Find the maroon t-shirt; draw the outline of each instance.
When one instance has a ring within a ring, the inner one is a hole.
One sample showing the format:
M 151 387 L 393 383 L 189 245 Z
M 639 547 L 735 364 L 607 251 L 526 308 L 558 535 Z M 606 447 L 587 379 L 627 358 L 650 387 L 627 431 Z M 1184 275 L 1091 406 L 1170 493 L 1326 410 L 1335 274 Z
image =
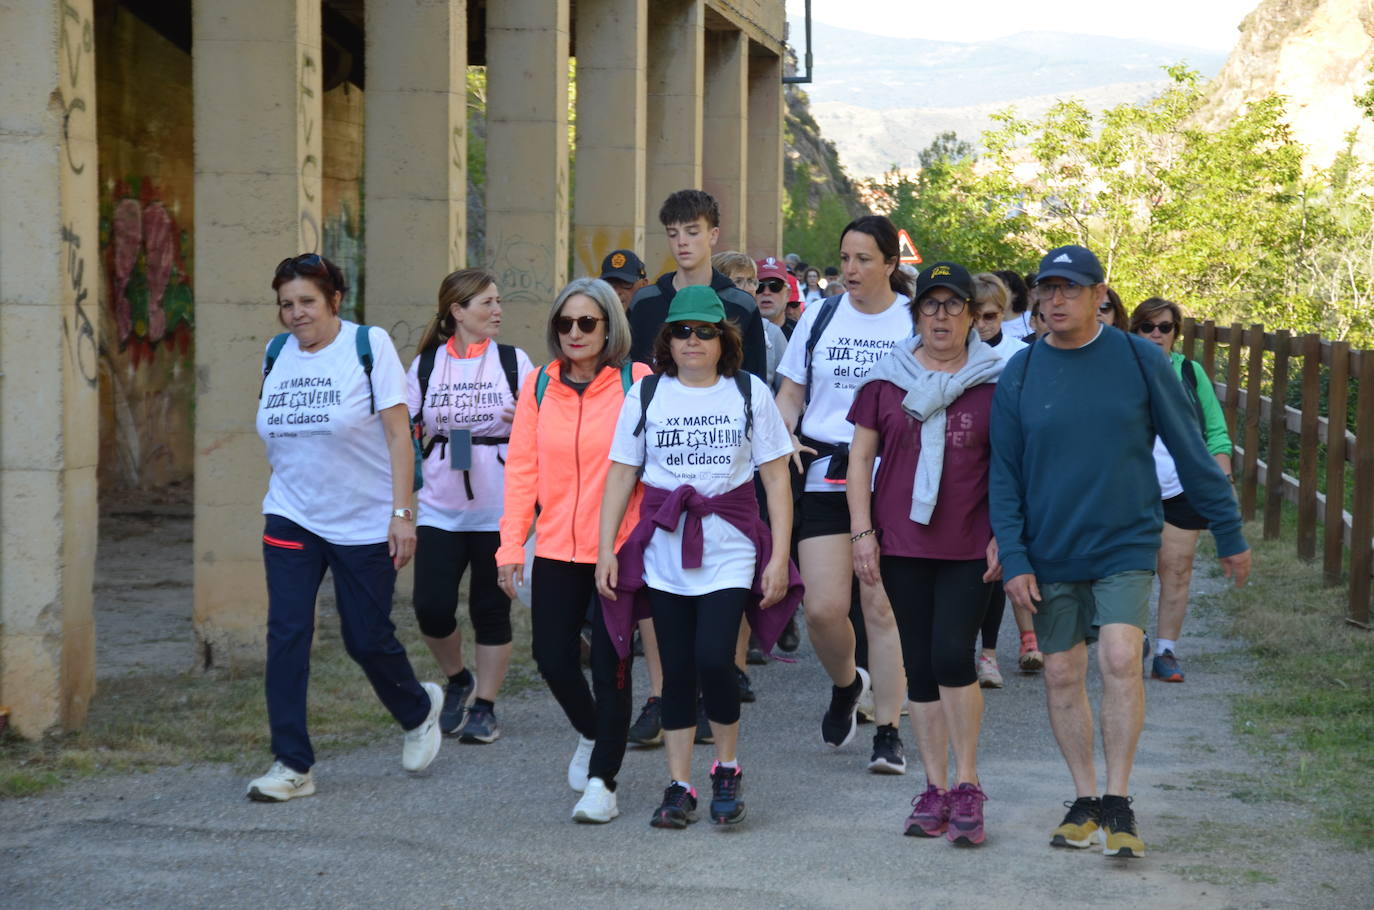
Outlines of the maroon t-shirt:
M 881 550 L 885 555 L 950 560 L 971 560 L 985 557 L 987 545 L 992 536 L 989 519 L 988 486 L 990 455 L 989 421 L 995 384 L 986 383 L 968 390 L 947 408 L 944 462 L 936 504 L 929 525 L 917 524 L 910 517 L 915 470 L 921 447 L 921 423 L 908 415 L 900 407 L 906 392 L 890 382 L 881 380 L 865 384 L 858 392 L 847 418 L 852 423 L 878 432 L 880 462 L 876 476 L 872 508 L 874 527 L 881 530 Z

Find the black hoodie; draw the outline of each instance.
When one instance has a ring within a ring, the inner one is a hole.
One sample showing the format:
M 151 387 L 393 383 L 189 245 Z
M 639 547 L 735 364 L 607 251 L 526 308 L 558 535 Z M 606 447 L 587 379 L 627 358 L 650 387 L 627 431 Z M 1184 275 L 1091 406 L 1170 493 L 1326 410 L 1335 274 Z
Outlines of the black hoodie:
M 727 318 L 735 321 L 743 337 L 743 369 L 763 378 L 767 375 L 767 349 L 762 320 L 753 296 L 737 287 L 722 273 L 713 269 L 710 286 L 722 300 Z M 667 316 L 671 302 L 677 292 L 672 283 L 676 272 L 668 272 L 659 277 L 656 282 L 639 289 L 632 299 L 628 316 L 632 335 L 631 359 L 652 365 L 654 342 Z

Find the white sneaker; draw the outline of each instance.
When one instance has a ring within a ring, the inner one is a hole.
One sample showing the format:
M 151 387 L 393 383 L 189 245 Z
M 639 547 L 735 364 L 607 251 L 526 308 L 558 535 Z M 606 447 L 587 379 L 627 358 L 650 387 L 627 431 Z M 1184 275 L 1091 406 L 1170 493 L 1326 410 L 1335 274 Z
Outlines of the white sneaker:
M 603 824 L 610 821 L 619 815 L 615 793 L 607 788 L 602 779 L 593 777 L 586 783 L 584 795 L 579 799 L 572 813 L 572 817 L 576 822 Z
M 428 682 L 421 685 L 430 698 L 430 711 L 424 722 L 415 728 L 405 733 L 402 760 L 403 768 L 410 772 L 419 772 L 428 767 L 437 755 L 442 741 L 442 736 L 438 721 L 444 698 L 443 689 L 436 683 Z
M 865 680 L 865 686 L 860 696 L 856 713 L 856 722 L 867 724 L 874 723 L 876 719 L 876 708 L 873 690 L 866 671 L 861 668 L 856 668 L 858 672 Z
M 980 653 L 977 659 L 977 678 L 981 688 L 1003 688 L 1004 682 L 995 658 L 990 658 L 984 654 Z
M 279 761 L 275 761 L 266 774 L 250 782 L 247 794 L 249 799 L 262 802 L 277 802 L 299 797 L 307 797 L 315 794 L 316 790 L 311 772 L 298 773 Z
M 568 785 L 576 792 L 582 793 L 587 790 L 590 759 L 595 741 L 584 737 L 579 737 L 579 741 L 573 756 L 568 765 L 567 774 Z

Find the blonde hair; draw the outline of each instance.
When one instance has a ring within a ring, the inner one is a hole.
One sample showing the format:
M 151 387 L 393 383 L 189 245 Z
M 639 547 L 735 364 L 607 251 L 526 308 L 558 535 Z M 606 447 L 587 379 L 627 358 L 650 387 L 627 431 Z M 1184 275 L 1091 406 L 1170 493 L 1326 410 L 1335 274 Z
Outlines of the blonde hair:
M 479 293 L 496 283 L 495 276 L 487 270 L 478 268 L 466 268 L 448 274 L 442 281 L 437 296 L 438 302 L 437 311 L 425 329 L 418 347 L 418 352 L 439 347 L 456 333 L 456 322 L 452 313 L 453 303 L 465 308 Z
M 745 253 L 738 251 L 723 251 L 713 255 L 711 259 L 712 267 L 728 277 L 735 271 L 747 271 L 750 277 L 757 277 L 757 267 L 755 261 Z
M 572 296 L 580 294 L 593 300 L 601 311 L 607 327 L 606 342 L 598 358 L 597 371 L 606 366 L 619 368 L 629 356 L 632 343 L 630 327 L 624 309 L 614 289 L 606 282 L 598 278 L 583 277 L 575 279 L 567 284 L 558 295 L 551 308 L 546 326 L 546 343 L 551 361 L 557 360 L 565 371 L 570 363 L 562 350 L 560 339 L 555 323 L 564 305 Z
M 998 275 L 989 272 L 977 273 L 972 277 L 973 299 L 976 311 L 980 311 L 984 306 L 993 305 L 1005 316 L 1011 300 L 1011 294 L 1006 284 Z

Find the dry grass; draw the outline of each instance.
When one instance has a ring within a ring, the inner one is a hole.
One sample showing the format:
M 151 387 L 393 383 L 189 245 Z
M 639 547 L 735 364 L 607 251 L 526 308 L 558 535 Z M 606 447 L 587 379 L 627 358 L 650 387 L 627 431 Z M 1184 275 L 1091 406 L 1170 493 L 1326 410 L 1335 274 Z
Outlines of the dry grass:
M 18 797 L 39 793 L 89 776 L 147 770 L 190 763 L 227 763 L 240 772 L 260 771 L 271 760 L 261 667 L 249 670 L 138 676 L 101 683 L 84 731 L 28 742 L 7 731 L 0 738 L 0 797 Z M 332 614 L 323 614 L 312 660 L 309 708 L 312 742 L 321 758 L 398 735 L 395 723 L 376 698 L 360 669 L 346 656 Z M 529 653 L 528 611 L 517 603 L 512 607 L 516 649 L 503 695 L 510 695 L 538 683 Z M 443 679 L 440 671 L 418 635 L 408 601 L 398 598 L 394 612 L 400 636 L 421 679 Z M 472 641 L 470 628 L 465 627 L 465 641 Z

